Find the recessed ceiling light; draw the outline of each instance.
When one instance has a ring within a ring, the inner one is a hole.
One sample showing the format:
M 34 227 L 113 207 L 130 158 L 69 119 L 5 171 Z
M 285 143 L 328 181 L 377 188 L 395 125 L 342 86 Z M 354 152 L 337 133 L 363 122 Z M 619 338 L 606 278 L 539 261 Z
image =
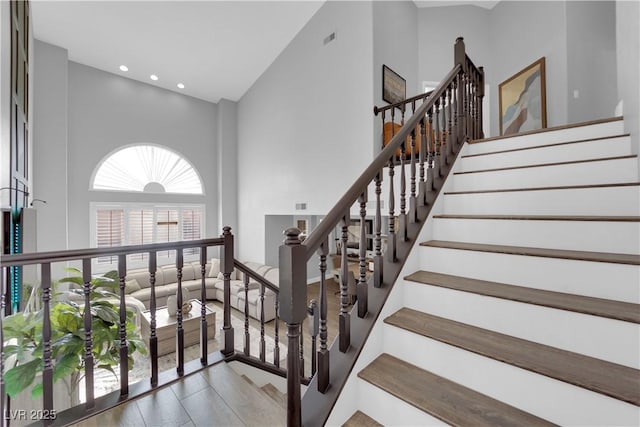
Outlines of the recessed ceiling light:
M 185 88 L 185 85 L 182 83 L 178 83 L 177 86 L 178 88 L 183 89 Z
M 125 65 L 121 65 L 119 68 L 121 71 L 126 72 L 128 71 L 128 67 Z
M 150 76 L 151 80 L 157 81 L 158 80 L 158 76 L 154 74 L 153 74 Z

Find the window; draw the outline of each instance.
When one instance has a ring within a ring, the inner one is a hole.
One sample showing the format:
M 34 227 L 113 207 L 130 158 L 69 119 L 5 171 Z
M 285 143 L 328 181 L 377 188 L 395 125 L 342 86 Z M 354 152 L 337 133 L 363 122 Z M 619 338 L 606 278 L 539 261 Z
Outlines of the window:
M 120 149 L 103 160 L 96 170 L 90 187 L 95 190 L 160 193 L 203 194 L 203 188 L 201 180 L 193 166 L 183 157 L 165 148 L 152 145 L 136 145 Z
M 91 208 L 92 214 L 92 246 L 100 248 L 124 245 L 138 245 L 189 240 L 196 240 L 204 238 L 204 225 L 205 209 L 203 205 L 175 205 L 171 204 L 155 205 L 147 205 L 120 203 L 93 203 Z M 131 267 L 146 267 L 147 254 L 133 254 L 127 257 Z M 169 262 L 175 259 L 175 251 L 163 251 L 157 253 L 158 263 Z M 102 257 L 97 260 L 98 266 L 117 264 L 117 257 Z M 183 251 L 185 259 L 196 259 L 199 254 L 199 248 L 190 248 Z

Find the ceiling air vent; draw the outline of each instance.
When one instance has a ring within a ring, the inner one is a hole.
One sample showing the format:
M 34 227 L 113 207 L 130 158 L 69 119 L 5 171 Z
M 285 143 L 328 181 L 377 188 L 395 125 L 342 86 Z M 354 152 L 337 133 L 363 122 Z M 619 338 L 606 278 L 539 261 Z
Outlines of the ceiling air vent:
M 296 203 L 295 205 L 295 209 L 298 210 L 306 210 L 307 208 L 307 203 Z

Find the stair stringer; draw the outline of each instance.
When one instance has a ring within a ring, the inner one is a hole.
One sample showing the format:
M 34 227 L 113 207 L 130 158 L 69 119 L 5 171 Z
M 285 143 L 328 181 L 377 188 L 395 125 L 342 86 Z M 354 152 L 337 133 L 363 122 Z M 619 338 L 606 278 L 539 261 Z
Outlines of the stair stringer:
M 379 396 L 374 387 L 358 378 L 357 373 L 384 351 L 384 319 L 404 306 L 404 291 L 403 286 L 395 286 L 403 283 L 405 277 L 419 269 L 420 263 L 420 245 L 415 245 L 409 254 L 383 307 L 354 366 L 326 423 L 327 426 L 340 426 L 350 417 L 356 409 L 365 409 L 363 412 L 384 424 L 383 419 L 376 411 L 386 411 L 385 405 L 376 404 L 375 396 Z M 451 190 L 453 173 L 456 169 L 456 161 L 435 202 L 416 239 L 416 243 L 433 238 L 433 215 L 443 214 L 444 205 L 444 192 Z M 414 425 L 418 424 L 441 425 L 442 421 L 422 412 L 407 405 L 408 410 L 393 414 L 394 424 L 399 425 Z M 459 151 L 463 153 L 468 144 L 466 142 Z

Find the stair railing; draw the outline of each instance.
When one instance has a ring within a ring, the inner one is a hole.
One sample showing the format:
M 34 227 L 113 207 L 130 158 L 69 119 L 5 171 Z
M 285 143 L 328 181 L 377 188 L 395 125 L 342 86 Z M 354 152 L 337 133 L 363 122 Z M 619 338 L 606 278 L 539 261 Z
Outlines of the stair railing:
M 484 94 L 484 76 L 482 68 L 477 68 L 466 54 L 463 39 L 457 38 L 454 49 L 454 67 L 434 91 L 373 111 L 382 114 L 383 121 L 388 112 L 394 120 L 397 109 L 402 117 L 399 130 L 392 125 L 393 136 L 386 146 L 304 241 L 300 240 L 300 230 L 293 228 L 285 230 L 286 238 L 279 250 L 280 284 L 280 317 L 286 323 L 288 348 L 287 363 L 287 426 L 324 424 L 391 289 L 464 141 L 482 137 L 482 98 Z M 302 402 L 300 368 L 301 324 L 307 316 L 307 261 L 316 254 L 319 258 L 320 288 L 316 310 L 319 314 L 319 346 L 315 360 L 315 372 Z M 337 339 L 329 350 L 327 327 L 327 257 L 331 250 L 329 236 L 333 235 L 337 226 L 339 230 L 340 254 L 340 307 Z M 347 248 L 351 209 L 355 202 L 359 208 L 360 230 L 356 292 L 357 315 L 352 317 Z M 367 231 L 365 225 L 370 184 L 375 195 L 374 257 L 370 262 L 366 257 Z M 388 176 L 388 231 L 383 249 L 381 192 L 385 171 Z M 407 209 L 407 186 L 406 167 L 408 160 L 410 171 L 409 209 Z M 398 161 L 400 178 L 399 195 L 395 191 L 394 178 Z M 396 214 L 395 203 L 399 197 L 400 212 Z M 410 110 L 413 115 L 405 121 L 405 113 Z M 374 268 L 369 277 L 368 268 L 372 263 Z

